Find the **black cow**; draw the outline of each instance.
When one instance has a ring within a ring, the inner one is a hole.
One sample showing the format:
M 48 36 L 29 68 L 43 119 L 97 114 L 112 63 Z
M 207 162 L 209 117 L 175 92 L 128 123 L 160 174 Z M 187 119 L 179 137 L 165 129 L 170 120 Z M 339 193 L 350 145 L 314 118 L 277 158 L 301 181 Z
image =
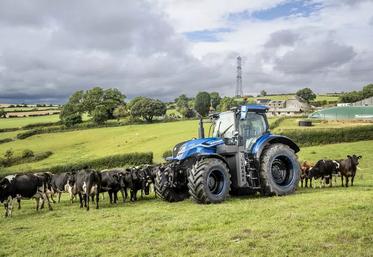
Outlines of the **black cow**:
M 354 178 L 356 174 L 357 167 L 359 164 L 359 159 L 363 158 L 361 157 L 363 156 L 356 156 L 355 154 L 352 156 L 348 155 L 347 158 L 348 159 L 338 161 L 340 165 L 340 167 L 339 169 L 341 174 L 341 178 L 342 186 L 344 186 L 343 179 L 344 176 L 346 179 L 346 181 L 345 186 L 348 187 L 349 177 L 351 177 L 351 186 L 353 186 Z
M 118 198 L 117 194 L 119 190 L 120 191 L 122 195 L 123 199 L 123 203 L 124 203 L 126 198 L 127 198 L 126 192 L 125 177 L 125 170 L 123 169 L 109 169 L 101 171 L 102 178 L 101 191 L 99 192 L 108 192 L 111 204 L 114 202 L 116 205 Z
M 52 194 L 52 202 L 53 200 L 53 195 L 57 193 L 58 195 L 58 203 L 60 203 L 61 196 L 63 192 L 67 192 L 71 194 L 71 189 L 69 185 L 69 182 L 73 176 L 74 175 L 70 172 L 64 172 L 66 173 L 55 174 L 53 175 L 51 180 Z
M 131 169 L 129 169 L 131 176 L 132 183 L 132 187 L 130 187 L 130 197 L 131 201 L 137 201 L 137 193 L 140 189 L 142 199 L 145 192 L 145 195 L 149 195 L 150 189 L 150 185 L 152 182 L 146 171 L 143 168 L 139 167 L 135 167 Z
M 309 171 L 308 178 L 311 179 L 313 178 L 316 179 L 320 178 L 322 181 L 326 180 L 327 184 L 329 184 L 329 186 L 332 186 L 332 175 L 338 173 L 340 164 L 336 161 L 332 160 L 319 160 Z
M 49 211 L 53 209 L 49 201 L 49 199 L 46 193 L 48 189 L 48 185 L 46 183 L 45 177 L 40 176 L 32 174 L 24 174 L 22 175 L 11 175 L 4 178 L 0 181 L 0 201 L 1 203 L 5 202 L 4 205 L 6 211 L 5 216 L 12 216 L 12 202 L 14 198 L 28 198 L 26 199 L 35 198 L 36 200 L 36 210 L 39 211 L 39 205 L 40 199 L 44 199 L 42 200 L 48 202 Z
M 101 182 L 102 180 L 101 173 L 94 170 L 88 169 L 84 170 L 82 170 L 77 173 L 75 177 L 75 183 L 73 187 L 74 194 L 78 194 L 79 195 L 80 205 L 81 209 L 83 206 L 83 195 L 84 197 L 84 208 L 85 206 L 88 212 L 89 209 L 90 197 L 91 195 L 96 196 L 96 209 L 100 208 L 99 207 L 99 194 L 101 190 Z

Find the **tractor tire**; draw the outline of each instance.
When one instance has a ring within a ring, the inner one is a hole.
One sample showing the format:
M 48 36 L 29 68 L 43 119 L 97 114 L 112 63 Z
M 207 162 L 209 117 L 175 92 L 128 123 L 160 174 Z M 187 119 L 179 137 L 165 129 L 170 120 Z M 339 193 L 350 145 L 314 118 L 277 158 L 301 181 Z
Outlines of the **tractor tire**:
M 186 189 L 184 190 L 176 188 L 170 187 L 168 181 L 169 181 L 167 172 L 158 171 L 156 174 L 155 183 L 154 185 L 155 189 L 155 193 L 163 200 L 169 202 L 177 202 L 182 201 L 188 198 L 189 197 L 188 190 Z
M 188 183 L 189 193 L 195 202 L 199 203 L 206 204 L 223 202 L 229 194 L 231 184 L 229 170 L 227 166 L 222 160 L 214 158 L 207 158 L 199 161 L 193 166 L 189 173 L 188 179 Z
M 300 178 L 300 168 L 298 160 L 296 155 L 292 149 L 286 145 L 282 144 L 270 144 L 263 152 L 261 158 L 260 172 L 260 176 L 262 187 L 262 194 L 266 196 L 277 195 L 279 196 L 293 193 L 296 189 Z

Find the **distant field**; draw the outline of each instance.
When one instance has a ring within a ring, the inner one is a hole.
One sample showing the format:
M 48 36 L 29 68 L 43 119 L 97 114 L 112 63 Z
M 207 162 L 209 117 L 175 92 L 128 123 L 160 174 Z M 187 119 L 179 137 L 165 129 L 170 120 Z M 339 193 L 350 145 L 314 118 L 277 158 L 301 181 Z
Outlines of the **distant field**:
M 287 100 L 291 98 L 294 98 L 295 96 L 294 94 L 291 94 L 287 95 L 278 95 L 254 97 L 255 98 L 249 98 L 250 101 L 250 99 L 257 100 L 258 98 L 261 99 L 269 99 L 278 101 L 279 100 Z M 313 101 L 324 101 L 322 100 L 331 101 L 338 101 L 339 97 L 335 96 L 323 95 L 317 95 L 315 100 Z
M 372 125 L 373 123 L 373 122 L 355 121 L 313 121 L 313 126 L 309 127 L 301 127 L 297 125 L 300 120 L 304 120 L 304 118 L 287 118 L 279 124 L 281 125 L 275 129 L 274 132 L 279 132 L 284 129 L 308 129 L 329 128 L 335 128 L 348 127 L 357 126 Z
M 24 149 L 30 149 L 35 152 L 52 151 L 54 154 L 47 159 L 36 163 L 13 166 L 8 170 L 15 171 L 27 170 L 33 168 L 40 168 L 69 163 L 116 154 L 134 152 L 154 152 L 156 162 L 162 161 L 162 155 L 166 150 L 170 150 L 176 143 L 191 139 L 197 136 L 198 121 L 193 120 L 191 121 L 184 121 L 143 125 L 133 125 L 120 127 L 91 129 L 78 131 L 37 135 L 26 139 L 3 144 L 0 145 L 0 156 L 7 150 L 12 149 L 17 154 L 21 153 Z
M 300 157 L 315 160 L 322 157 L 339 158 L 349 153 L 358 153 L 363 155 L 354 187 L 342 188 L 339 180 L 337 187 L 330 188 L 300 189 L 293 195 L 281 197 L 261 197 L 253 196 L 233 197 L 219 205 L 198 205 L 189 200 L 177 203 L 167 203 L 150 196 L 135 203 L 118 204 L 118 206 L 109 205 L 107 195 L 105 200 L 100 200 L 100 209 L 87 211 L 78 207 L 78 203 L 70 204 L 65 196 L 60 204 L 54 204 L 54 211 L 43 210 L 38 213 L 34 210 L 35 201 L 22 201 L 23 206 L 21 210 L 15 210 L 11 219 L 0 218 L 1 240 L 0 256 L 224 256 L 354 256 L 371 257 L 373 252 L 373 204 L 373 159 L 369 157 L 373 151 L 373 141 L 303 148 Z
M 59 121 L 59 115 L 50 115 L 46 116 L 28 117 L 17 118 L 14 118 L 0 119 L 0 128 L 18 128 L 31 124 L 47 122 L 55 122 Z
M 54 106 L 52 107 L 18 107 L 4 108 L 5 111 L 8 112 L 20 111 L 24 112 L 31 111 L 40 110 L 38 111 L 47 110 L 55 109 L 56 110 L 60 108 L 55 106 Z

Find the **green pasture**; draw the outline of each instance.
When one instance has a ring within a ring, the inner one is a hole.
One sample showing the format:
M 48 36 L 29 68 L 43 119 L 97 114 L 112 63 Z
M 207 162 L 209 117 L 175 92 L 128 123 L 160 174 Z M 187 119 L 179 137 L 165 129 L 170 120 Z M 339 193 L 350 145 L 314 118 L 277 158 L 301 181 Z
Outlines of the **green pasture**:
M 189 200 L 177 203 L 165 203 L 151 195 L 134 203 L 120 203 L 116 206 L 108 204 L 108 197 L 100 201 L 100 209 L 92 209 L 88 212 L 84 209 L 80 209 L 77 202 L 70 204 L 65 195 L 60 204 L 53 204 L 54 211 L 43 210 L 38 212 L 34 211 L 35 201 L 25 199 L 21 210 L 14 209 L 12 218 L 0 218 L 0 256 L 226 256 L 358 256 L 365 257 L 372 256 L 373 250 L 373 159 L 369 157 L 373 151 L 373 141 L 303 148 L 299 157 L 314 160 L 325 157 L 340 158 L 348 153 L 357 153 L 364 155 L 353 187 L 342 188 L 339 181 L 337 186 L 331 188 L 299 189 L 295 194 L 282 197 L 266 197 L 252 196 L 232 197 L 222 204 L 212 205 L 198 205 Z M 96 148 L 106 147 L 97 143 Z M 173 131 L 168 131 L 173 139 Z
M 27 117 L 13 118 L 9 118 L 3 119 L 5 118 L 0 119 L 0 128 L 18 128 L 22 127 L 26 125 L 38 123 L 52 122 L 56 122 L 60 120 L 58 115 L 47 115 L 47 116 Z

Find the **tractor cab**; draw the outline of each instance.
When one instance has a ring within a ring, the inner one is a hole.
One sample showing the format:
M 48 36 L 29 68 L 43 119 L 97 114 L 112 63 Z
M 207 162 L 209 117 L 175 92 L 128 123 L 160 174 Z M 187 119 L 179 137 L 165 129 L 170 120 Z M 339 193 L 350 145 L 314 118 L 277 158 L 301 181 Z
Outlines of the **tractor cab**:
M 258 138 L 265 134 L 269 132 L 269 128 L 265 113 L 267 110 L 267 108 L 263 106 L 250 105 L 246 105 L 237 110 L 224 112 L 213 116 L 214 120 L 214 126 L 213 137 L 220 138 L 224 139 L 225 144 L 230 145 L 237 144 L 244 147 L 245 151 L 250 151 L 250 150 Z

